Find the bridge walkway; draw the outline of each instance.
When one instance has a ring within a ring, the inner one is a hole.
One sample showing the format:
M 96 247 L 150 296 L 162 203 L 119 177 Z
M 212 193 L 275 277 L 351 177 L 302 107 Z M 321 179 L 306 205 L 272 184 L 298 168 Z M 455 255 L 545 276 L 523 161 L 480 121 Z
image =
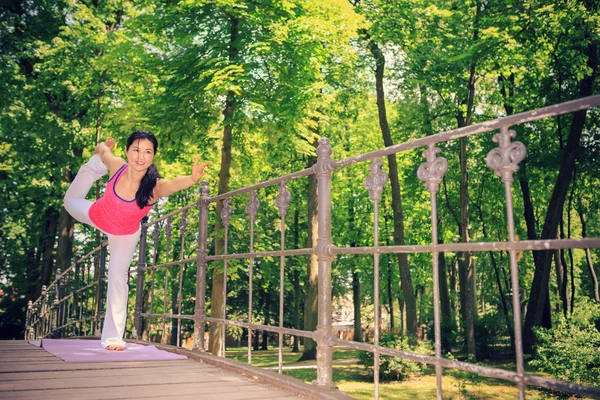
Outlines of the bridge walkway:
M 307 397 L 299 395 L 297 386 L 295 390 L 284 390 L 285 385 L 292 388 L 299 385 L 290 378 L 281 375 L 282 384 L 277 387 L 263 382 L 247 371 L 237 373 L 228 368 L 224 368 L 191 356 L 186 360 L 129 362 L 83 363 L 67 363 L 43 350 L 24 341 L 0 341 L 0 398 L 7 400 L 12 399 L 79 399 L 83 400 L 100 399 L 135 399 L 164 398 L 217 400 L 238 399 L 268 399 L 289 400 Z M 273 374 L 270 370 L 259 374 Z M 315 398 L 314 394 L 308 394 L 307 398 Z

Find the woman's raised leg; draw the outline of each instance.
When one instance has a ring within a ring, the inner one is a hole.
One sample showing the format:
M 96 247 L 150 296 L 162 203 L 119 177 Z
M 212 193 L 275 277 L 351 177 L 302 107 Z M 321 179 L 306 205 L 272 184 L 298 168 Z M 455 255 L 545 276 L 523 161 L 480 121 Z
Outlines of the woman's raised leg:
M 82 165 L 66 193 L 64 199 L 64 207 L 72 217 L 79 221 L 93 226 L 87 214 L 92 202 L 85 199 L 88 193 L 95 182 L 108 172 L 108 170 L 101 160 L 99 155 L 95 154 L 86 164 Z

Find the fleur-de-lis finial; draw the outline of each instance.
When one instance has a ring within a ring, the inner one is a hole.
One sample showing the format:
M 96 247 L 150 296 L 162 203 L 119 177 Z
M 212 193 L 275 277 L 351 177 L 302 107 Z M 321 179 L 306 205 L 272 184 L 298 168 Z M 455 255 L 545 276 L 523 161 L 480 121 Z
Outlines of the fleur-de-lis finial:
M 251 191 L 249 195 L 249 201 L 246 207 L 246 211 L 249 216 L 251 221 L 253 222 L 260 206 L 260 202 L 255 191 Z
M 157 222 L 154 226 L 153 231 L 153 239 L 156 249 L 158 246 L 158 244 L 160 232 L 160 227 L 158 223 Z
M 278 189 L 279 193 L 276 197 L 275 202 L 276 207 L 279 209 L 279 212 L 282 217 L 286 215 L 291 199 L 291 194 L 288 190 L 288 186 L 285 182 L 281 182 Z
M 169 241 L 171 237 L 172 233 L 172 217 L 168 217 L 166 223 L 166 235 L 167 241 Z
M 388 179 L 387 173 L 381 169 L 383 164 L 383 162 L 379 158 L 375 158 L 369 166 L 371 173 L 365 178 L 364 183 L 364 187 L 369 191 L 370 197 L 372 201 L 380 201 L 384 186 Z
M 180 222 L 180 231 L 182 232 L 182 236 L 186 230 L 187 226 L 187 209 L 183 211 L 182 214 Z
M 516 131 L 507 129 L 509 127 L 502 127 L 500 133 L 494 135 L 492 140 L 500 145 L 496 148 L 491 150 L 486 157 L 486 163 L 489 168 L 495 171 L 495 175 L 501 177 L 502 181 L 511 183 L 513 180 L 513 175 L 519 168 L 518 164 L 526 157 L 526 148 L 524 144 L 520 142 L 511 142 L 511 138 L 516 137 Z
M 221 221 L 222 219 L 223 226 L 227 227 L 229 223 L 230 218 L 232 214 L 232 207 L 230 202 L 230 198 L 226 198 L 223 202 L 222 206 L 221 215 Z
M 425 185 L 431 193 L 437 193 L 439 186 L 448 167 L 447 161 L 445 158 L 436 156 L 441 150 L 433 144 L 429 144 L 427 149 L 421 154 L 428 160 L 420 165 L 417 171 L 417 176 L 419 180 L 423 181 Z

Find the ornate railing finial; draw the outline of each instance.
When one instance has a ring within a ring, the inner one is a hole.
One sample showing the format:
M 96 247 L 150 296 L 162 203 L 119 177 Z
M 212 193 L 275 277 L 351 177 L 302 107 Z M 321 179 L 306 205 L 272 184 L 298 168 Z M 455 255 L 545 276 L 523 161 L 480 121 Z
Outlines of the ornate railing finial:
M 420 165 L 417 171 L 417 176 L 419 180 L 423 181 L 425 185 L 431 193 L 437 193 L 439 186 L 448 167 L 448 164 L 446 159 L 442 157 L 437 157 L 436 154 L 441 152 L 441 150 L 433 144 L 429 144 L 428 148 L 421 154 L 428 160 Z
M 187 219 L 187 210 L 184 210 L 182 213 L 180 221 L 180 227 L 181 235 L 184 235 L 185 232 L 187 227 L 188 222 Z
M 229 225 L 229 221 L 232 214 L 233 213 L 231 203 L 231 198 L 227 198 L 223 200 L 221 214 L 221 218 L 223 226 L 226 227 Z
M 285 182 L 281 182 L 278 189 L 279 194 L 276 196 L 275 203 L 276 206 L 279 210 L 279 212 L 282 217 L 287 214 L 287 210 L 291 201 L 291 194 L 288 190 L 288 186 Z
M 486 158 L 486 163 L 489 168 L 494 170 L 496 175 L 501 177 L 502 181 L 511 183 L 513 180 L 513 175 L 519 168 L 518 164 L 526 157 L 526 148 L 524 144 L 520 142 L 511 142 L 511 138 L 515 137 L 517 133 L 513 130 L 509 130 L 506 126 L 501 128 L 500 133 L 494 135 L 492 140 L 500 145 L 489 152 Z
M 165 230 L 167 242 L 168 240 L 169 242 L 172 235 L 172 228 L 173 230 L 172 223 L 172 217 L 168 217 L 166 221 L 166 228 Z
M 383 187 L 388 180 L 388 176 L 386 172 L 382 170 L 383 162 L 379 158 L 375 158 L 369 166 L 370 171 L 371 169 L 371 174 L 366 177 L 364 181 L 364 187 L 369 191 L 370 197 L 372 201 L 381 201 L 381 195 L 383 191 Z
M 210 189 L 208 181 L 204 180 L 203 180 L 200 185 L 200 199 L 203 200 L 207 200 L 210 194 Z
M 249 195 L 249 201 L 245 209 L 250 218 L 251 222 L 254 222 L 255 217 L 260 206 L 260 202 L 255 191 L 251 191 Z

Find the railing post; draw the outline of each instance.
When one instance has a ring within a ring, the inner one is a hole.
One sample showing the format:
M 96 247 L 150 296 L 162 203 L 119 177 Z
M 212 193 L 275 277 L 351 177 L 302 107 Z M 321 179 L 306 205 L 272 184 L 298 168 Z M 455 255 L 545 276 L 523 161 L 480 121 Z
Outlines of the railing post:
M 143 320 L 141 315 L 143 311 L 144 293 L 144 269 L 146 262 L 145 260 L 146 256 L 146 247 L 147 227 L 148 217 L 146 216 L 141 219 L 141 229 L 139 251 L 139 257 L 137 270 L 136 291 L 136 298 L 134 316 L 134 325 L 133 338 L 138 339 L 142 339 L 143 329 Z
M 200 187 L 199 210 L 199 221 L 198 230 L 199 228 L 197 255 L 197 268 L 196 295 L 194 319 L 194 350 L 204 352 L 205 350 L 205 301 L 207 256 L 208 213 L 209 199 L 210 190 L 207 181 L 202 181 Z
M 336 389 L 332 378 L 332 346 L 328 341 L 326 337 L 332 333 L 332 305 L 331 264 L 334 258 L 331 251 L 332 247 L 331 228 L 331 173 L 333 169 L 331 158 L 332 151 L 328 138 L 320 138 L 317 150 L 317 162 L 313 168 L 317 177 L 318 209 L 318 236 L 315 251 L 318 263 L 318 323 L 314 338 L 317 344 L 317 378 L 312 384 L 332 389 Z
M 104 282 L 106 279 L 106 261 L 107 251 L 106 246 L 107 236 L 103 234 L 101 237 L 101 244 L 99 267 L 98 275 L 97 279 L 96 296 L 96 303 L 94 319 L 96 323 L 94 327 L 94 335 L 97 336 L 101 335 L 102 325 L 101 320 L 101 316 L 104 310 L 104 296 L 105 298 Z
M 55 333 L 56 329 L 61 326 L 60 322 L 61 318 L 60 301 L 62 293 L 60 281 L 60 278 L 58 278 L 62 273 L 61 269 L 57 269 L 56 272 L 55 292 L 54 305 L 55 309 L 54 313 L 55 313 L 53 321 L 54 321 L 53 326 L 53 337 L 57 337 L 60 338 L 60 334 Z
M 442 357 L 441 350 L 441 326 L 440 293 L 439 258 L 439 253 L 436 248 L 438 244 L 437 194 L 439 190 L 439 186 L 448 167 L 446 158 L 436 156 L 441 150 L 431 143 L 423 153 L 427 161 L 419 166 L 417 172 L 417 176 L 426 186 L 430 195 L 431 215 L 432 243 L 433 249 L 432 256 L 433 294 L 435 355 L 438 360 Z M 440 365 L 436 363 L 435 367 L 436 373 L 436 398 L 442 400 L 442 369 Z
M 75 335 L 79 335 L 77 330 L 80 325 L 80 316 L 78 303 L 79 301 L 79 297 L 78 293 L 79 287 L 79 277 L 81 269 L 81 263 L 80 261 L 81 257 L 80 253 L 76 253 L 75 264 L 75 269 L 73 287 L 73 291 L 72 310 L 71 314 L 73 319 L 75 320 L 75 324 L 73 327 L 73 332 Z
M 59 285 L 61 289 L 61 297 L 59 297 L 60 305 L 59 303 L 60 317 L 59 321 L 60 333 L 60 338 L 63 338 L 66 330 L 66 322 L 68 313 L 67 312 L 67 304 L 66 306 L 67 301 L 65 299 L 67 298 L 68 290 L 67 285 L 66 276 L 61 276 L 60 280 Z
M 30 299 L 28 302 L 26 314 L 26 328 L 24 334 L 24 339 L 27 340 L 33 339 L 31 337 L 32 307 L 33 302 Z
M 40 303 L 41 307 L 40 321 L 39 326 L 39 332 L 38 337 L 44 337 L 46 333 L 46 320 L 47 316 L 46 315 L 48 308 L 47 303 L 46 305 L 47 297 L 47 289 L 46 285 L 43 285 L 42 288 L 41 299 Z
M 495 174 L 500 177 L 505 189 L 506 211 L 509 239 L 511 244 L 515 244 L 518 240 L 515 234 L 514 215 L 514 209 L 511 186 L 514 180 L 513 175 L 519 168 L 518 164 L 526 157 L 526 148 L 524 144 L 520 142 L 511 142 L 511 138 L 516 137 L 516 131 L 509 130 L 509 126 L 502 126 L 499 134 L 493 135 L 493 141 L 498 143 L 498 147 L 489 152 L 486 159 L 486 163 L 489 168 L 495 171 Z M 511 281 L 513 308 L 514 328 L 516 363 L 518 378 L 517 384 L 519 400 L 525 400 L 525 388 L 524 377 L 525 373 L 522 340 L 521 315 L 520 306 L 519 283 L 518 275 L 519 277 L 517 254 L 516 250 L 509 250 L 510 261 Z
M 51 320 L 50 331 L 50 336 L 54 338 L 55 332 L 57 328 L 59 315 L 58 314 L 58 308 L 59 302 L 57 298 L 55 297 L 53 301 L 53 304 L 51 310 L 51 315 L 50 322 Z

